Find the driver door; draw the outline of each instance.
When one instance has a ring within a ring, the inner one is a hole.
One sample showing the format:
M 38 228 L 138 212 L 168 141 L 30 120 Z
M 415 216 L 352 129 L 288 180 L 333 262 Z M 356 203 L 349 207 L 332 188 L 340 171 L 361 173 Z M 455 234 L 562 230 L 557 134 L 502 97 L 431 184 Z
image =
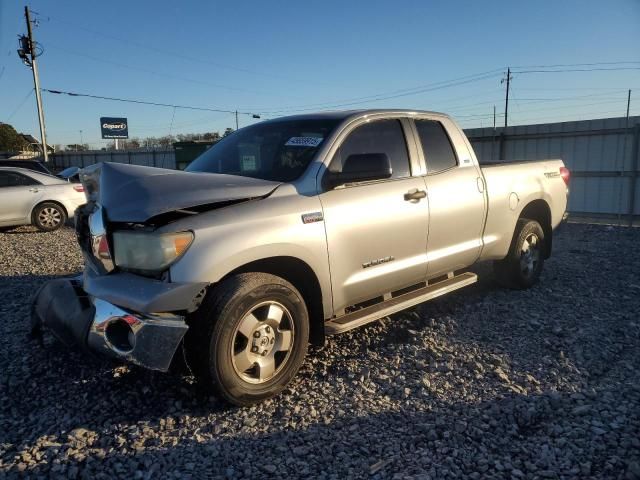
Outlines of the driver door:
M 354 128 L 343 141 L 335 152 L 329 165 L 329 172 L 341 171 L 343 162 L 352 154 L 386 154 L 390 160 L 392 171 L 391 178 L 343 185 L 321 193 L 319 197 L 322 204 L 327 239 L 334 308 L 335 313 L 347 307 L 423 281 L 426 276 L 426 254 L 429 210 L 427 198 L 410 198 L 405 196 L 418 193 L 418 197 L 426 190 L 422 177 L 411 177 L 411 168 L 403 124 L 399 119 L 382 119 L 364 123 Z

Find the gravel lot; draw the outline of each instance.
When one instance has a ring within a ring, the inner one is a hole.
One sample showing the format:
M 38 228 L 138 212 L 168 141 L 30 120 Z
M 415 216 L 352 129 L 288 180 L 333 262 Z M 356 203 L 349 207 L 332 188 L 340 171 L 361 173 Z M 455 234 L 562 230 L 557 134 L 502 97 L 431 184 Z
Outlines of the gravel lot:
M 313 350 L 293 386 L 276 399 L 248 409 L 229 408 L 198 390 L 189 377 L 148 372 L 65 351 L 47 336 L 44 348 L 27 340 L 29 298 L 45 279 L 81 270 L 81 258 L 71 229 L 45 234 L 26 228 L 0 235 L 0 477 L 24 475 L 75 478 L 109 478 L 192 477 L 226 478 L 287 477 L 435 479 L 446 478 L 640 478 L 640 255 L 640 229 L 615 229 L 603 226 L 569 225 L 556 237 L 554 257 L 547 263 L 541 284 L 527 292 L 504 291 L 493 283 L 489 269 L 481 268 L 479 284 L 391 318 L 331 339 L 323 350 Z

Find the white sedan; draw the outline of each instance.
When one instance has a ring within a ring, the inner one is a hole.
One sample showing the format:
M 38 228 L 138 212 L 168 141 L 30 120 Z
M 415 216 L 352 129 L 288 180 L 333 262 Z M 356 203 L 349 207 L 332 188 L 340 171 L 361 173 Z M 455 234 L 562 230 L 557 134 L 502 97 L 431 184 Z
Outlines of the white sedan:
M 9 167 L 0 167 L 0 228 L 31 224 L 43 231 L 52 231 L 61 227 L 69 217 L 73 216 L 76 208 L 86 202 L 83 185 L 75 183 L 71 183 L 59 178 L 23 168 Z

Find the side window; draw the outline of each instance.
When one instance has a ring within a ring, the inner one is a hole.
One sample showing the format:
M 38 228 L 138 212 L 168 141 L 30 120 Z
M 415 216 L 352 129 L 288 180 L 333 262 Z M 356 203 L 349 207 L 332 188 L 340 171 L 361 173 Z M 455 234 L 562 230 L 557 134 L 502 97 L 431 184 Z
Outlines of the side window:
M 27 176 L 17 173 L 4 171 L 6 172 L 0 172 L 0 188 L 5 187 L 26 186 L 33 185 L 37 185 L 40 183 Z
M 458 164 L 456 155 L 450 140 L 443 126 L 440 122 L 431 120 L 420 120 L 416 119 L 415 124 L 422 146 L 427 166 L 427 170 L 428 174 L 437 173 L 448 169 L 454 167 Z
M 410 177 L 410 168 L 407 148 L 402 126 L 399 120 L 379 120 L 358 127 L 350 133 L 336 152 L 331 162 L 329 169 L 334 172 L 342 170 L 342 164 L 350 155 L 370 153 L 386 153 L 391 163 L 392 169 L 392 178 Z

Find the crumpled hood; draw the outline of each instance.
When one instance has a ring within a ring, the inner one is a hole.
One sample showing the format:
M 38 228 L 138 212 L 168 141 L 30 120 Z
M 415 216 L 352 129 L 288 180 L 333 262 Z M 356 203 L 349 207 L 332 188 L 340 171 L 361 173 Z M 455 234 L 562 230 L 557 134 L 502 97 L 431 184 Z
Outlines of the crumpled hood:
M 223 202 L 242 200 L 267 196 L 278 187 L 281 183 L 251 178 L 231 175 L 182 171 L 134 165 L 113 163 L 99 163 L 83 169 L 79 174 L 89 201 L 100 203 L 105 210 L 109 221 L 118 222 L 135 222 L 142 223 L 155 216 L 174 211 Z

